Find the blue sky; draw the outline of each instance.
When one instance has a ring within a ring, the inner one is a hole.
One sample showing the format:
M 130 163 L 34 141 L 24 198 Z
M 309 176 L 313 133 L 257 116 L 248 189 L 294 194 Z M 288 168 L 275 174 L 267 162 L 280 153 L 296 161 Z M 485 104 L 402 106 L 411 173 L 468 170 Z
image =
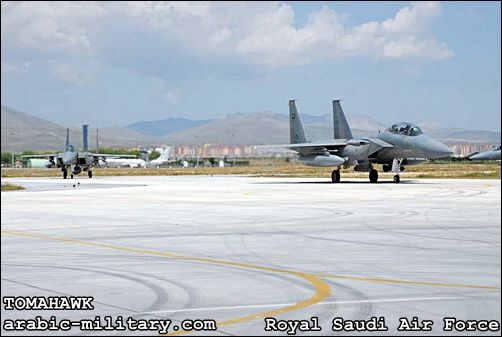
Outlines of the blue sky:
M 66 125 L 122 126 L 136 121 L 180 117 L 196 119 L 219 118 L 228 114 L 267 111 L 287 114 L 287 100 L 296 97 L 301 112 L 316 115 L 330 113 L 332 98 L 342 98 L 346 114 L 366 115 L 387 124 L 399 121 L 434 121 L 444 126 L 500 131 L 501 101 L 500 2 L 423 3 L 403 2 L 272 2 L 250 3 L 160 2 L 154 3 L 20 3 L 2 2 L 2 104 Z

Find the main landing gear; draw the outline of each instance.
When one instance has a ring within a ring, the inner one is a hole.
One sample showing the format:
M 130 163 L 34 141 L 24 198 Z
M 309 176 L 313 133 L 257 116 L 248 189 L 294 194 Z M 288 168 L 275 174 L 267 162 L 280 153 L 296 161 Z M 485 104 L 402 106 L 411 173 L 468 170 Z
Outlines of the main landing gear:
M 337 170 L 333 170 L 331 176 L 332 182 L 334 183 L 338 183 L 340 182 L 341 174 L 340 176 L 340 171 L 338 168 Z
M 386 172 L 390 171 L 395 173 L 393 180 L 394 183 L 400 183 L 400 177 L 399 173 L 404 170 L 404 166 L 402 166 L 403 159 L 393 159 L 392 166 L 390 164 L 385 164 L 383 167 L 383 171 Z M 355 168 L 356 171 L 366 171 L 366 173 L 369 168 L 369 177 L 370 183 L 377 183 L 379 178 L 378 171 L 370 166 L 366 166 L 358 169 L 358 167 Z M 341 178 L 340 169 L 332 170 L 331 178 L 333 183 L 339 183 Z
M 377 183 L 378 179 L 378 171 L 372 168 L 371 168 L 369 172 L 369 179 L 371 183 Z M 339 183 L 341 177 L 340 170 L 338 169 L 332 171 L 331 178 L 333 183 Z

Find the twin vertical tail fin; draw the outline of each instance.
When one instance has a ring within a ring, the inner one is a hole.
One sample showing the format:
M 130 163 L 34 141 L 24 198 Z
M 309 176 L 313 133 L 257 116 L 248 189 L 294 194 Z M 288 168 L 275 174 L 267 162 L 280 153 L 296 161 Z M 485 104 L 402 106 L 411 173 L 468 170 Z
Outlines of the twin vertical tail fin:
M 353 135 L 346 119 L 342 108 L 339 100 L 333 100 L 333 117 L 334 135 L 334 139 L 353 139 Z
M 290 131 L 290 143 L 293 144 L 302 143 L 306 143 L 306 140 L 302 124 L 296 107 L 295 100 L 289 100 L 289 109 Z
M 347 121 L 340 103 L 340 100 L 333 100 L 333 117 L 334 139 L 354 139 L 349 125 Z M 296 105 L 295 100 L 290 100 L 289 103 L 290 136 L 290 143 L 292 144 L 303 143 L 307 143 L 303 128 L 298 111 Z

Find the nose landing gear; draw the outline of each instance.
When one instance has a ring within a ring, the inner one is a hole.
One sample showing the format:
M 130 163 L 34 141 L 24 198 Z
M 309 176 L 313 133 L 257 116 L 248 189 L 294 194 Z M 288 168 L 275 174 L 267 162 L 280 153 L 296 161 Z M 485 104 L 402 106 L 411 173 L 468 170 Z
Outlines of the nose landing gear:
M 403 159 L 398 158 L 394 158 L 396 159 L 393 159 L 392 167 L 391 171 L 395 173 L 393 180 L 394 183 L 400 183 L 400 177 L 399 173 L 402 171 L 404 171 L 404 167 L 400 165 L 403 161 Z

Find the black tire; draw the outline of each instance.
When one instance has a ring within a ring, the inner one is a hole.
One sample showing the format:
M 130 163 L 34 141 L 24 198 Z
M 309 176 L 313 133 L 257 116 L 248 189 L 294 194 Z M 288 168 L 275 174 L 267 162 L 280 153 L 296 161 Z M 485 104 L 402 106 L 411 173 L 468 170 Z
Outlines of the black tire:
M 371 169 L 369 175 L 369 179 L 371 183 L 377 183 L 378 179 L 378 171 L 374 169 Z
M 93 175 L 91 170 L 89 170 L 88 173 L 88 177 L 91 178 L 92 178 Z
M 331 176 L 332 182 L 335 183 L 339 183 L 341 178 L 340 171 L 341 170 L 333 170 Z
M 400 177 L 399 175 L 395 175 L 393 178 L 393 182 L 397 184 L 398 183 L 400 183 Z
M 67 170 L 63 170 L 63 179 L 67 179 Z

